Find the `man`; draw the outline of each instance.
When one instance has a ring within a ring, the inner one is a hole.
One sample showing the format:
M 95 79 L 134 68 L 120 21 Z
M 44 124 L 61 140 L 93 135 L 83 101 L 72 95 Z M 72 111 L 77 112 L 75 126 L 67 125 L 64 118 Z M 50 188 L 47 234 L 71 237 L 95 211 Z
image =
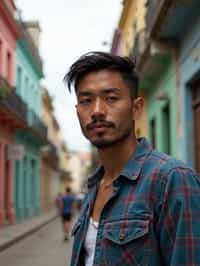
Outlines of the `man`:
M 71 264 L 73 266 L 96 265 L 94 266 L 118 265 L 157 266 L 180 265 L 195 266 L 200 265 L 200 180 L 191 169 L 184 164 L 169 156 L 155 151 L 144 138 L 136 139 L 135 132 L 135 120 L 139 118 L 143 108 L 143 99 L 137 95 L 138 87 L 138 79 L 134 65 L 129 59 L 100 52 L 95 52 L 84 55 L 72 65 L 65 78 L 69 88 L 74 84 L 77 100 L 77 113 L 82 131 L 86 138 L 98 149 L 101 165 L 93 176 L 88 179 L 88 192 L 83 204 L 78 220 L 73 228 L 74 242 Z
M 70 187 L 66 187 L 65 191 L 65 195 L 62 197 L 61 206 L 61 215 L 63 223 L 64 239 L 64 241 L 67 241 L 69 238 L 69 234 L 71 223 L 72 215 L 73 211 L 74 197 L 71 192 L 71 188 Z

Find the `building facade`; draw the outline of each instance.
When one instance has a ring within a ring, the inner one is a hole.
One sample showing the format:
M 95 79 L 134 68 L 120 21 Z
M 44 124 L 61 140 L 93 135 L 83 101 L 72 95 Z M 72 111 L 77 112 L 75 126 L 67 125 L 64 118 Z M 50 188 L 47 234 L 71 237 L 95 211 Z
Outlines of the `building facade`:
M 14 170 L 14 162 L 10 154 L 11 149 L 13 149 L 15 131 L 26 127 L 26 118 L 27 110 L 26 106 L 19 96 L 18 97 L 15 91 L 15 59 L 16 43 L 20 34 L 19 29 L 15 21 L 14 16 L 16 9 L 14 2 L 11 0 L 2 0 L 0 3 L 0 226 L 7 224 L 14 223 L 15 219 L 13 192 L 14 182 L 13 176 Z
M 157 15 L 155 12 L 159 6 L 158 1 L 148 1 L 145 14 L 145 27 L 138 32 L 135 39 L 133 52 L 137 55 L 137 67 L 140 74 L 141 83 L 140 84 L 140 89 L 145 93 L 146 97 L 147 107 L 146 111 L 147 115 L 147 120 L 148 136 L 154 148 L 166 153 L 176 156 L 177 154 L 177 130 L 176 126 L 177 122 L 177 114 L 176 110 L 177 104 L 177 72 L 176 49 L 175 45 L 171 40 L 160 38 L 157 34 L 157 29 L 155 35 L 151 32 L 151 27 Z
M 15 183 L 14 199 L 15 203 L 16 216 L 18 221 L 22 221 L 40 213 L 40 150 L 41 146 L 46 144 L 47 138 L 47 130 L 40 119 L 41 94 L 40 89 L 40 80 L 43 76 L 42 62 L 39 55 L 39 50 L 33 41 L 31 34 L 29 32 L 28 26 L 19 17 L 18 22 L 20 30 L 20 37 L 17 43 L 16 52 L 16 92 L 23 100 L 26 104 L 28 109 L 27 116 L 27 120 L 28 128 L 25 130 L 19 130 L 15 136 L 15 143 L 23 145 L 24 149 L 24 156 L 22 160 L 16 160 L 14 169 Z
M 112 46 L 111 51 L 114 54 L 118 55 L 127 56 L 131 58 L 135 61 L 137 56 L 138 51 L 135 50 L 135 46 L 137 47 L 138 43 L 137 41 L 137 37 L 140 32 L 144 32 L 146 25 L 145 14 L 146 16 L 146 0 L 136 1 L 138 0 L 124 0 L 123 3 L 123 7 L 119 22 L 118 27 L 114 34 Z M 148 136 L 147 109 L 146 96 L 144 90 L 140 90 L 138 95 L 143 97 L 145 101 L 144 110 L 141 116 L 140 120 L 135 122 L 136 134 L 137 137 Z
M 42 210 L 45 211 L 51 210 L 55 202 L 54 202 L 58 192 L 61 192 L 61 183 L 65 176 L 65 171 L 61 169 L 61 156 L 60 154 L 62 150 L 62 138 L 60 133 L 60 129 L 57 121 L 54 115 L 54 110 L 53 106 L 52 99 L 47 90 L 47 89 L 43 88 L 42 91 L 42 119 L 46 126 L 48 131 L 47 135 L 48 140 L 48 144 L 42 148 L 41 153 L 41 201 Z

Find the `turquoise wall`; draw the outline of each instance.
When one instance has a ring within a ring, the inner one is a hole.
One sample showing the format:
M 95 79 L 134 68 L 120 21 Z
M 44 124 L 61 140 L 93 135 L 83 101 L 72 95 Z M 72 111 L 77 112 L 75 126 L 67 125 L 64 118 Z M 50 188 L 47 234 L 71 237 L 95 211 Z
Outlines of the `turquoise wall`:
M 23 160 L 17 161 L 15 163 L 14 175 L 15 177 L 14 188 L 15 196 L 14 194 L 16 217 L 18 221 L 29 218 L 40 213 L 40 146 L 38 143 L 37 138 L 34 134 L 30 134 L 30 128 L 25 130 L 17 133 L 15 137 L 15 142 L 19 144 L 24 144 L 25 152 Z M 27 104 L 28 109 L 32 111 L 39 116 L 40 112 L 40 79 L 43 73 L 38 73 L 38 69 L 34 65 L 29 54 L 27 52 L 22 41 L 17 42 L 16 55 L 16 91 L 22 98 Z
M 165 143 L 166 126 L 164 122 L 163 112 L 163 108 L 168 104 L 169 105 L 170 121 L 170 144 L 169 142 L 170 150 L 170 154 L 176 157 L 177 153 L 177 148 L 176 144 L 177 140 L 176 135 L 176 120 L 177 122 L 176 113 L 176 70 L 175 63 L 174 59 L 171 59 L 169 64 L 166 67 L 165 71 L 158 73 L 158 77 L 152 86 L 147 89 L 147 104 L 148 126 L 149 137 L 151 141 L 151 131 L 150 122 L 153 118 L 155 122 L 156 142 L 155 148 L 162 152 L 166 152 L 166 141 Z M 168 97 L 168 100 L 157 100 L 156 98 L 158 91 L 165 91 Z
M 17 92 L 28 105 L 29 108 L 39 115 L 41 102 L 40 104 L 41 99 L 40 92 L 40 77 L 37 72 L 35 68 L 33 63 L 31 62 L 30 57 L 26 52 L 26 51 L 23 46 L 23 45 L 24 44 L 19 41 L 17 44 L 16 55 L 16 90 Z
M 23 159 L 24 160 L 16 161 L 15 166 L 15 207 L 17 220 L 20 221 L 26 218 L 29 218 L 39 213 L 40 211 L 40 201 L 38 197 L 40 189 L 39 175 L 38 170 L 40 166 L 40 160 L 39 149 L 27 143 L 25 139 L 24 142 L 21 136 L 16 136 L 16 143 L 24 144 L 25 150 L 25 155 Z

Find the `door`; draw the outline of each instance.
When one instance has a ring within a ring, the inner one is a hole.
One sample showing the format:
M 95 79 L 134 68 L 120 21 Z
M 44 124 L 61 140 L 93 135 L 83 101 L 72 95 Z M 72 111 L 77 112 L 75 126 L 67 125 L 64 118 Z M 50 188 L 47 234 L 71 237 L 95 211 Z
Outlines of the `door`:
M 170 133 L 170 106 L 168 101 L 162 110 L 162 126 L 163 142 L 163 152 L 167 154 L 170 154 L 171 152 L 171 147 L 170 142 L 171 144 Z
M 9 218 L 8 215 L 8 204 L 9 194 L 8 196 L 9 190 L 8 184 L 9 174 L 9 168 L 8 151 L 8 147 L 7 145 L 3 146 L 5 147 L 5 155 L 4 159 L 5 157 L 4 165 L 5 163 L 4 179 L 4 202 L 5 218 L 5 223 L 8 223 Z
M 193 112 L 194 130 L 194 146 L 195 164 L 196 170 L 199 175 L 200 173 L 200 80 L 194 87 L 192 92 L 193 94 Z

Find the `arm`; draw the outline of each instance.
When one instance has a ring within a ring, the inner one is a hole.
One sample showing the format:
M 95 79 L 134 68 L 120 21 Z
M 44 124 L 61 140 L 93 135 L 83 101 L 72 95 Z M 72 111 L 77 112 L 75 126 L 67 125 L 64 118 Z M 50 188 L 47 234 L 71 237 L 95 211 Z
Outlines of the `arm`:
M 160 200 L 160 211 L 157 226 L 156 224 L 156 229 L 161 255 L 162 265 L 169 266 L 195 266 L 200 265 L 200 180 L 190 169 L 182 168 L 171 169 L 170 171 L 164 180 Z

